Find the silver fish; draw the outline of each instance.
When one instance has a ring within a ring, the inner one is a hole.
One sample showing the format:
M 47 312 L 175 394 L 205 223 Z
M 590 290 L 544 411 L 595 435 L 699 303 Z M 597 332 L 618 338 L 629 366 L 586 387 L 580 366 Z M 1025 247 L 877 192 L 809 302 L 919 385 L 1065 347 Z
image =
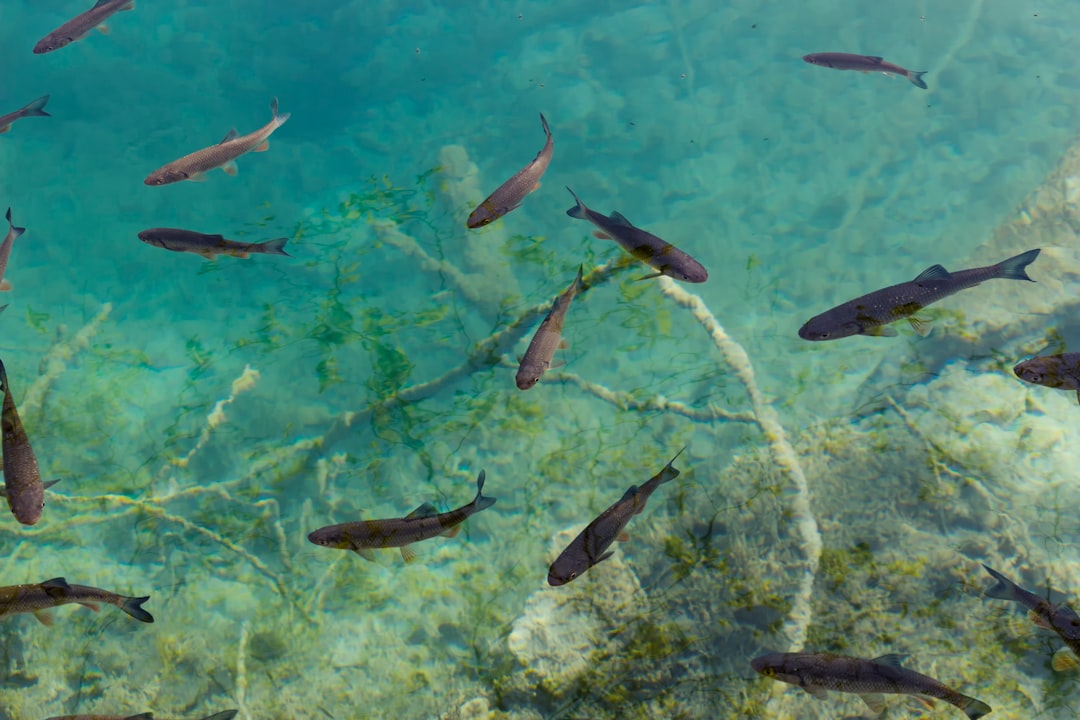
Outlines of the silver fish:
M 59 716 L 48 718 L 45 720 L 153 720 L 154 717 L 152 712 L 141 713 L 141 714 L 125 716 L 111 715 L 84 714 Z M 201 720 L 231 720 L 238 714 L 238 710 L 229 710 L 216 713 Z
M 629 538 L 623 531 L 633 516 L 643 511 L 649 498 L 660 485 L 674 480 L 680 473 L 672 464 L 686 448 L 682 448 L 660 472 L 641 486 L 632 485 L 619 501 L 609 507 L 590 523 L 560 554 L 549 568 L 548 583 L 552 586 L 561 586 L 574 580 L 590 568 L 613 555 L 608 549 L 615 540 L 624 541 Z
M 518 207 L 526 196 L 540 186 L 540 180 L 550 163 L 553 152 L 553 139 L 546 119 L 541 112 L 540 117 L 546 137 L 546 142 L 542 149 L 532 161 L 499 187 L 472 211 L 467 220 L 467 227 L 473 229 L 485 226 Z
M 18 239 L 21 235 L 25 232 L 26 228 L 14 226 L 12 222 L 11 208 L 9 207 L 5 216 L 9 224 L 9 230 L 4 239 L 0 245 L 0 291 L 10 291 L 13 287 L 8 280 L 4 279 L 14 240 Z
M 988 279 L 1007 279 L 1033 281 L 1025 272 L 1025 268 L 1035 260 L 1041 250 L 1034 249 L 990 266 L 950 272 L 940 265 L 930 266 L 913 280 L 884 288 L 844 303 L 812 318 L 798 331 L 801 338 L 812 341 L 832 340 L 859 334 L 874 336 L 896 336 L 898 332 L 887 324 L 906 317 L 912 326 L 921 336 L 927 334 L 929 327 L 925 322 L 912 316 L 925 307 L 962 290 L 973 287 Z
M 409 545 L 438 536 L 454 537 L 459 530 L 460 524 L 474 514 L 495 504 L 496 499 L 482 495 L 486 475 L 482 469 L 477 479 L 477 494 L 471 502 L 459 508 L 440 514 L 431 503 L 424 503 L 404 518 L 382 519 L 345 523 L 323 527 L 308 534 L 309 542 L 325 547 L 352 550 L 368 560 L 374 560 L 373 549 L 398 547 L 405 562 L 410 562 L 415 559 L 415 554 Z
M 50 117 L 49 113 L 43 110 L 50 97 L 49 95 L 44 95 L 21 108 L 13 112 L 0 116 L 0 134 L 8 132 L 15 121 L 25 117 L 30 117 L 39 116 Z
M 995 570 L 984 564 L 984 568 L 996 581 L 995 585 L 985 591 L 985 595 L 992 598 L 1009 600 L 1019 603 L 1030 611 L 1032 619 L 1038 627 L 1054 631 L 1074 654 L 1072 658 L 1058 654 L 1053 655 L 1052 664 L 1055 670 L 1061 670 L 1077 666 L 1074 658 L 1080 655 L 1080 615 L 1066 604 L 1054 605 L 1047 600 L 1022 588 Z
M 213 235 L 180 229 L 168 228 L 151 228 L 138 233 L 139 239 L 150 245 L 172 251 L 193 253 L 209 259 L 222 254 L 246 259 L 251 254 L 260 254 L 289 255 L 282 249 L 289 239 L 284 237 L 259 243 L 247 243 L 228 240 L 219 234 Z
M 898 65 L 885 61 L 882 57 L 836 52 L 823 52 L 810 54 L 803 56 L 803 60 L 810 64 L 840 70 L 854 70 L 864 72 L 880 72 L 884 74 L 897 75 L 907 78 L 913 85 L 922 89 L 928 89 L 922 78 L 928 71 L 910 71 Z
M 69 584 L 63 577 L 57 577 L 38 584 L 28 584 L 0 587 L 0 617 L 21 613 L 34 613 L 45 625 L 52 622 L 47 610 L 61 605 L 75 603 L 97 611 L 99 602 L 116 606 L 132 617 L 146 623 L 154 622 L 153 617 L 140 606 L 150 597 L 128 597 L 90 586 Z
M 825 698 L 829 690 L 858 694 L 874 712 L 884 711 L 883 694 L 906 694 L 927 696 L 943 700 L 959 708 L 972 720 L 991 713 L 991 707 L 975 698 L 964 695 L 932 678 L 902 667 L 903 655 L 889 654 L 872 659 L 868 659 L 824 653 L 770 653 L 753 659 L 750 664 L 754 670 L 767 677 L 795 685 L 817 698 Z
M 1080 353 L 1073 352 L 1046 356 L 1038 356 L 1019 363 L 1013 368 L 1014 374 L 1019 378 L 1029 383 L 1057 389 L 1075 390 L 1080 404 Z
M 33 50 L 35 54 L 48 53 L 66 46 L 75 41 L 84 38 L 95 26 L 107 33 L 104 22 L 115 13 L 134 9 L 134 0 L 99 0 L 92 8 L 66 22 L 37 42 Z
M 5 367 L 0 360 L 0 383 L 3 394 L 3 403 L 0 415 L 0 428 L 2 432 L 2 443 L 4 482 L 4 494 L 15 518 L 24 525 L 34 525 L 40 520 L 44 504 L 44 490 L 58 481 L 42 484 L 36 458 L 15 406 Z
M 194 152 L 163 166 L 149 175 L 144 181 L 145 185 L 158 186 L 186 180 L 201 181 L 205 173 L 220 166 L 227 174 L 235 175 L 237 171 L 235 159 L 249 152 L 262 152 L 268 148 L 268 138 L 291 117 L 289 113 L 278 114 L 278 98 L 273 98 L 271 103 L 272 115 L 271 121 L 258 130 L 240 137 L 233 127 L 220 143 Z
M 612 239 L 637 259 L 656 269 L 655 273 L 644 276 L 642 280 L 664 275 L 687 282 L 698 283 L 705 282 L 708 277 L 707 270 L 693 257 L 653 234 L 636 227 L 617 211 L 609 216 L 590 210 L 571 189 L 566 187 L 576 202 L 576 206 L 567 210 L 567 215 L 574 218 L 588 220 L 600 230 L 593 234 L 602 239 Z
M 582 264 L 574 281 L 563 293 L 556 298 L 551 309 L 535 333 L 525 353 L 521 358 L 515 380 L 518 389 L 527 390 L 534 386 L 551 366 L 554 353 L 562 345 L 561 334 L 567 312 L 574 298 L 581 288 L 583 268 Z

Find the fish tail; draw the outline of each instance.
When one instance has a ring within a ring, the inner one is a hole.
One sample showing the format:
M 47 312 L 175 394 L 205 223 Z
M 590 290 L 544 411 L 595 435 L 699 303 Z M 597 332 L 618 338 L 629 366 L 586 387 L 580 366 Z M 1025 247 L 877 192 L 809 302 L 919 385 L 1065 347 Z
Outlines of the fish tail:
M 1012 600 L 1019 600 L 1018 586 L 1010 580 L 988 566 L 984 565 L 984 569 L 997 581 L 995 585 L 984 591 L 984 595 L 997 599 Z
M 1025 280 L 1034 282 L 1026 273 L 1025 268 L 1033 262 L 1040 253 L 1040 249 L 1033 249 L 998 263 L 995 267 L 994 277 L 1004 279 Z
M 685 445 L 669 462 L 665 467 L 659 482 L 661 484 L 672 481 L 679 476 L 680 471 L 673 466 L 673 463 L 686 449 Z
M 928 89 L 928 87 L 922 78 L 929 71 L 909 71 L 908 78 L 913 85 L 922 89 Z
M 147 623 L 153 623 L 154 619 L 151 614 L 146 611 L 141 607 L 144 602 L 149 599 L 149 595 L 142 597 L 125 597 L 121 598 L 123 602 L 119 606 L 122 610 L 137 620 Z
M 483 488 L 486 478 L 485 470 L 481 470 L 477 479 L 477 493 L 472 503 L 476 508 L 476 512 L 488 508 L 496 503 L 496 499 L 491 497 L 486 497 L 482 495 Z
M 20 111 L 24 116 L 50 116 L 50 113 L 44 111 L 43 109 L 50 97 L 48 94 L 35 100 L 23 107 Z
M 284 124 L 291 117 L 290 113 L 279 114 L 278 109 L 278 97 L 273 97 L 271 103 L 271 107 L 273 118 L 275 128 L 279 127 Z
M 9 207 L 5 216 L 9 224 L 10 229 L 13 234 L 14 238 L 18 238 L 20 236 L 25 232 L 26 228 L 22 227 L 17 227 L 13 225 L 11 214 L 11 208 Z
M 974 720 L 982 717 L 990 713 L 992 709 L 989 705 L 975 698 L 961 695 L 960 700 L 957 705 L 970 719 Z
M 551 132 L 547 121 L 545 117 L 541 111 L 540 117 L 542 124 L 543 129 L 547 137 L 551 139 Z
M 565 212 L 571 217 L 579 219 L 587 219 L 587 208 L 581 201 L 571 188 L 567 186 L 567 190 L 569 191 L 576 203 L 575 207 L 569 209 Z
M 283 237 L 260 243 L 257 245 L 263 253 L 288 256 L 290 255 L 282 249 L 287 242 L 289 238 Z

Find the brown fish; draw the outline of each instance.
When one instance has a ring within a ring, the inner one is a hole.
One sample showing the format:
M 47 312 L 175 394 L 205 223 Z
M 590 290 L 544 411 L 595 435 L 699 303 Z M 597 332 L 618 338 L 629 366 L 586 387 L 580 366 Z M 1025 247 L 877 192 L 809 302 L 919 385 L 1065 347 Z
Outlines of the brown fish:
M 51 624 L 52 620 L 47 610 L 65 604 L 79 604 L 97 612 L 99 603 L 113 604 L 132 617 L 146 623 L 154 622 L 153 617 L 140 606 L 150 597 L 127 597 L 90 586 L 68 584 L 64 578 L 57 577 L 38 584 L 28 584 L 0 587 L 0 617 L 21 613 L 33 613 L 44 624 Z
M 232 128 L 220 143 L 189 154 L 163 166 L 149 175 L 144 181 L 145 185 L 158 186 L 186 180 L 201 181 L 205 173 L 220 166 L 228 175 L 236 175 L 237 169 L 235 159 L 249 152 L 261 152 L 268 149 L 268 138 L 291 117 L 289 113 L 278 114 L 278 98 L 273 98 L 271 104 L 272 120 L 260 129 L 243 136 L 238 136 L 236 129 Z
M 425 503 L 403 518 L 372 520 L 346 523 L 323 527 L 308 534 L 309 541 L 320 546 L 354 551 L 368 560 L 374 560 L 373 549 L 399 547 L 404 561 L 411 562 L 416 555 L 407 545 L 441 535 L 449 537 L 455 536 L 459 530 L 459 525 L 472 515 L 495 504 L 496 499 L 482 496 L 486 473 L 482 469 L 477 479 L 477 494 L 468 505 L 440 514 L 431 503 Z
M 1013 369 L 1015 375 L 1026 382 L 1052 388 L 1076 391 L 1078 403 L 1080 403 L 1080 353 L 1073 352 L 1044 356 L 1037 356 L 1017 364 Z
M 53 485 L 57 480 L 44 485 L 41 481 L 37 460 L 20 419 L 13 399 L 4 365 L 0 360 L 0 389 L 3 393 L 3 404 L 0 413 L 0 428 L 2 432 L 2 443 L 4 482 L 4 494 L 15 518 L 24 525 L 33 525 L 40 520 L 44 504 L 44 489 Z
M 35 100 L 16 111 L 0 116 L 0 134 L 8 132 L 11 126 L 15 121 L 25 117 L 30 117 L 39 116 L 50 117 L 49 113 L 43 110 L 50 97 L 48 94 Z
M 540 180 L 550 163 L 553 152 L 553 139 L 546 119 L 541 112 L 540 117 L 546 137 L 545 145 L 533 160 L 498 188 L 473 210 L 467 220 L 467 227 L 473 229 L 485 226 L 518 207 L 526 196 L 540 186 Z
M 570 582 L 595 565 L 610 557 L 613 553 L 607 549 L 617 540 L 625 541 L 629 538 L 624 531 L 633 516 L 642 512 L 651 496 L 660 485 L 672 481 L 680 475 L 679 470 L 673 467 L 673 463 L 686 448 L 682 448 L 663 469 L 640 487 L 632 485 L 619 501 L 609 507 L 590 523 L 560 554 L 549 568 L 548 583 L 552 586 L 560 586 Z
M 563 293 L 556 298 L 551 309 L 535 333 L 525 353 L 521 358 L 515 380 L 518 389 L 527 390 L 534 386 L 551 366 L 555 350 L 562 346 L 561 334 L 567 312 L 574 298 L 581 287 L 583 268 L 582 264 L 574 281 Z
M 99 0 L 96 4 L 89 10 L 66 22 L 37 42 L 33 50 L 34 54 L 42 54 L 54 51 L 86 36 L 90 31 L 96 27 L 104 33 L 109 32 L 105 22 L 109 17 L 118 12 L 132 10 L 135 5 L 134 0 Z
M 882 57 L 836 52 L 811 53 L 803 56 L 803 60 L 809 64 L 841 70 L 854 70 L 864 72 L 878 72 L 906 77 L 914 85 L 922 89 L 928 89 L 922 77 L 928 71 L 911 71 L 902 67 L 886 61 Z
M 248 243 L 229 240 L 219 234 L 213 235 L 175 228 L 151 228 L 138 233 L 139 239 L 151 246 L 177 252 L 187 252 L 199 255 L 209 260 L 218 255 L 227 255 L 240 258 L 247 258 L 252 254 L 289 255 L 282 249 L 289 239 L 284 237 L 258 243 Z M 0 290 L 4 289 L 0 283 Z
M 825 698 L 829 691 L 859 694 L 872 711 L 880 713 L 884 710 L 883 694 L 907 694 L 941 699 L 959 708 L 972 720 L 988 715 L 993 710 L 986 703 L 958 692 L 933 678 L 903 667 L 904 655 L 890 654 L 870 659 L 823 653 L 772 653 L 754 658 L 751 662 L 752 669 L 767 677 L 795 685 L 819 699 Z
M 1080 615 L 1066 604 L 1055 605 L 1043 598 L 1020 587 L 997 571 L 984 564 L 984 568 L 996 581 L 995 585 L 985 591 L 987 597 L 1014 601 L 1028 609 L 1035 624 L 1039 627 L 1054 631 L 1072 652 L 1071 656 L 1057 652 L 1052 659 L 1052 667 L 1059 671 L 1075 667 L 1080 656 Z
M 9 206 L 5 217 L 9 224 L 9 230 L 4 239 L 0 245 L 0 291 L 8 291 L 12 289 L 11 283 L 7 280 L 4 277 L 14 241 L 20 237 L 25 232 L 26 228 L 14 226 L 12 220 L 11 209 Z
M 88 715 L 84 714 L 76 715 L 54 716 L 45 720 L 153 720 L 154 717 L 152 712 L 141 713 L 141 714 L 125 716 L 111 715 Z M 238 714 L 238 710 L 229 710 L 216 713 L 201 720 L 231 720 Z

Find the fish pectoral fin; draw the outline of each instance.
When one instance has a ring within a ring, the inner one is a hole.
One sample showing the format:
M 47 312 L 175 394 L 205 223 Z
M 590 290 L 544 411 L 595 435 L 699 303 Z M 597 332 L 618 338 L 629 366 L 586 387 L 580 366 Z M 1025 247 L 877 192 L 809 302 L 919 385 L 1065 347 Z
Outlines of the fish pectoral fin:
M 435 506 L 429 502 L 425 502 L 403 518 L 405 519 L 413 519 L 437 516 L 438 512 Z
M 43 489 L 48 489 L 60 482 L 60 479 L 56 479 L 58 480 L 54 480 L 43 483 Z
M 230 129 L 226 135 L 218 144 L 223 144 L 232 140 L 238 137 L 238 133 L 235 127 Z
M 611 235 L 598 230 L 594 230 L 592 234 L 595 238 L 609 240 L 613 239 Z
M 265 140 L 257 146 L 251 151 L 255 152 L 264 152 L 268 150 L 269 144 L 268 140 Z
M 405 563 L 409 563 L 413 562 L 416 558 L 416 553 L 408 546 L 401 546 L 400 551 L 401 555 Z
M 651 279 L 665 275 L 662 271 L 657 271 L 657 272 L 637 278 L 636 280 L 639 281 Z
M 876 337 L 894 337 L 898 334 L 894 327 L 887 325 L 879 325 L 861 330 L 858 334 Z
M 198 172 L 188 176 L 186 180 L 193 182 L 205 182 L 207 179 L 205 173 Z
M 238 169 L 237 165 L 235 161 L 231 160 L 223 165 L 222 166 L 222 170 L 227 174 L 231 176 L 236 176 L 238 173 Z
M 1062 647 L 1057 650 L 1052 657 L 1051 662 L 1052 669 L 1056 672 L 1065 672 L 1080 669 L 1080 659 L 1068 647 Z
M 353 547 L 352 550 L 359 555 L 364 559 L 370 562 L 376 562 L 376 556 L 373 550 L 366 548 L 359 548 Z
M 861 694 L 860 697 L 871 710 L 874 714 L 879 714 L 883 712 L 885 708 L 885 703 L 883 695 L 878 693 L 870 693 L 868 694 Z
M 555 369 L 566 366 L 566 361 L 554 361 L 548 364 L 548 369 Z
M 919 318 L 910 315 L 907 319 L 911 326 L 919 336 L 924 337 L 928 336 L 932 329 L 932 323 L 931 321 Z
M 99 612 L 100 608 L 100 605 L 90 602 L 80 602 L 78 604 L 89 609 L 94 612 Z
M 105 35 L 109 35 L 111 31 L 107 24 L 103 23 L 95 27 L 99 32 Z
M 596 565 L 609 558 L 614 554 L 612 551 L 608 551 L 597 558 L 593 564 Z
M 919 274 L 914 280 L 914 282 L 918 282 L 935 279 L 948 279 L 953 276 L 943 267 L 939 263 L 928 268 Z
M 44 610 L 38 610 L 33 613 L 34 617 L 42 624 L 48 626 L 52 626 L 54 623 L 54 619 L 52 613 Z

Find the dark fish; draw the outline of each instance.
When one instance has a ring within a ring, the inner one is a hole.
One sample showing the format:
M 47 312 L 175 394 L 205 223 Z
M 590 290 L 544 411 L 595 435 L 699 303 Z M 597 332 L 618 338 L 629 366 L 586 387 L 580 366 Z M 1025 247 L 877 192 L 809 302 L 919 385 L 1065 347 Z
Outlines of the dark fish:
M 983 717 L 991 712 L 991 707 L 975 698 L 964 695 L 930 677 L 902 667 L 903 655 L 889 654 L 872 659 L 867 659 L 824 653 L 771 653 L 752 659 L 751 665 L 755 671 L 769 678 L 796 685 L 817 698 L 825 698 L 829 690 L 858 694 L 874 712 L 881 712 L 884 708 L 883 694 L 900 694 L 921 695 L 941 699 L 959 708 L 971 719 Z
M 18 239 L 21 235 L 25 233 L 26 228 L 13 226 L 11 210 L 9 206 L 5 217 L 9 224 L 9 230 L 4 239 L 0 245 L 0 291 L 8 291 L 12 289 L 12 285 L 8 280 L 4 279 L 14 240 Z
M 368 560 L 374 560 L 374 549 L 398 547 L 404 560 L 410 563 L 416 556 L 408 545 L 441 535 L 453 538 L 460 531 L 459 525 L 472 515 L 495 504 L 496 499 L 482 496 L 486 473 L 482 470 L 477 479 L 477 494 L 468 505 L 440 514 L 431 503 L 425 503 L 403 518 L 372 520 L 346 523 L 323 527 L 308 534 L 309 542 L 325 547 L 352 550 Z
M 526 196 L 540 186 L 540 180 L 550 163 L 553 152 L 553 139 L 546 119 L 541 112 L 540 117 L 546 137 L 546 142 L 542 149 L 531 162 L 506 181 L 473 210 L 467 220 L 467 227 L 473 229 L 485 226 L 518 207 Z
M 2 444 L 4 479 L 4 494 L 15 518 L 24 525 L 33 525 L 40 520 L 44 504 L 44 489 L 53 485 L 57 480 L 44 485 L 41 480 L 37 460 L 20 419 L 13 399 L 4 365 L 0 360 L 0 389 L 3 393 L 3 403 L 0 415 L 0 428 L 2 432 Z
M 228 240 L 219 234 L 213 235 L 180 229 L 166 228 L 151 228 L 138 233 L 139 239 L 150 245 L 172 251 L 193 253 L 209 259 L 222 254 L 246 259 L 251 254 L 260 254 L 289 255 L 283 249 L 288 239 L 283 237 L 259 243 L 247 243 Z
M 809 64 L 841 70 L 854 70 L 864 72 L 878 72 L 906 77 L 914 85 L 922 89 L 928 89 L 922 77 L 928 71 L 911 71 L 889 62 L 884 61 L 882 57 L 837 52 L 812 53 L 802 57 Z
M 153 617 L 140 606 L 150 597 L 128 597 L 109 592 L 95 587 L 68 584 L 64 578 L 57 577 L 38 584 L 28 584 L 0 587 L 0 617 L 21 613 L 34 613 L 44 624 L 51 624 L 51 618 L 46 611 L 51 608 L 66 604 L 77 603 L 97 612 L 99 603 L 113 604 L 132 617 L 146 623 L 154 622 Z
M 15 121 L 25 117 L 30 117 L 39 116 L 50 117 L 49 113 L 43 110 L 50 97 L 48 94 L 33 101 L 20 109 L 2 116 L 0 116 L 0 134 L 8 132 L 11 126 Z
M 258 130 L 240 137 L 234 127 L 220 143 L 189 154 L 163 166 L 149 175 L 144 181 L 145 185 L 158 186 L 186 180 L 202 181 L 206 172 L 219 167 L 229 175 L 237 175 L 236 158 L 249 152 L 261 152 L 268 149 L 268 139 L 272 133 L 290 118 L 290 113 L 278 114 L 278 98 L 273 98 L 271 103 L 272 115 L 271 121 Z
M 624 541 L 629 539 L 624 531 L 631 518 L 643 511 L 649 498 L 660 485 L 674 480 L 681 473 L 672 465 L 685 448 L 684 447 L 663 469 L 640 487 L 632 485 L 619 501 L 609 507 L 590 523 L 560 554 L 549 568 L 548 583 L 552 586 L 560 586 L 570 582 L 595 565 L 610 557 L 613 553 L 607 550 L 615 540 Z
M 1078 403 L 1080 403 L 1080 354 L 1076 352 L 1045 356 L 1038 356 L 1019 363 L 1013 369 L 1015 375 L 1026 382 L 1056 389 L 1075 390 L 1077 394 Z
M 148 712 L 129 716 L 86 714 L 57 716 L 45 719 L 48 720 L 153 720 L 153 713 Z M 238 714 L 238 710 L 230 710 L 217 713 L 202 719 L 205 720 L 231 720 Z
M 799 336 L 806 340 L 817 341 L 837 339 L 859 334 L 874 336 L 897 336 L 897 331 L 888 324 L 905 317 L 919 334 L 924 335 L 930 330 L 926 323 L 912 316 L 927 306 L 957 292 L 977 285 L 988 279 L 1007 279 L 1032 281 L 1024 269 L 1035 260 L 1041 250 L 1034 249 L 991 266 L 950 272 L 940 265 L 935 265 L 925 270 L 912 281 L 884 288 L 847 302 L 812 318 L 799 331 Z
M 534 386 L 551 366 L 555 351 L 562 345 L 561 334 L 566 314 L 574 298 L 581 287 L 583 266 L 579 266 L 578 274 L 570 286 L 556 298 L 551 309 L 535 333 L 525 353 L 521 358 L 515 380 L 518 389 L 527 390 Z
M 612 212 L 609 217 L 587 208 L 571 189 L 566 187 L 576 202 L 576 206 L 567 210 L 567 215 L 574 218 L 588 220 L 600 230 L 593 234 L 602 239 L 612 239 L 637 259 L 654 268 L 657 272 L 640 278 L 647 279 L 664 275 L 687 282 L 698 283 L 706 281 L 708 276 L 706 269 L 694 258 L 662 239 L 633 225 L 618 212 Z
M 1051 663 L 1056 671 L 1076 667 L 1076 659 L 1080 654 L 1080 616 L 1071 608 L 1065 604 L 1055 605 L 1043 598 L 1022 588 L 990 567 L 983 565 L 984 569 L 996 580 L 995 585 L 985 591 L 985 595 L 992 598 L 1009 600 L 1019 603 L 1028 609 L 1035 624 L 1042 628 L 1055 631 L 1073 654 L 1071 658 L 1067 655 L 1055 654 Z
M 35 46 L 33 50 L 35 54 L 47 53 L 61 48 L 84 37 L 97 26 L 103 33 L 109 32 L 104 22 L 116 12 L 134 9 L 134 0 L 99 0 L 96 4 L 89 10 L 66 22 L 40 40 Z

